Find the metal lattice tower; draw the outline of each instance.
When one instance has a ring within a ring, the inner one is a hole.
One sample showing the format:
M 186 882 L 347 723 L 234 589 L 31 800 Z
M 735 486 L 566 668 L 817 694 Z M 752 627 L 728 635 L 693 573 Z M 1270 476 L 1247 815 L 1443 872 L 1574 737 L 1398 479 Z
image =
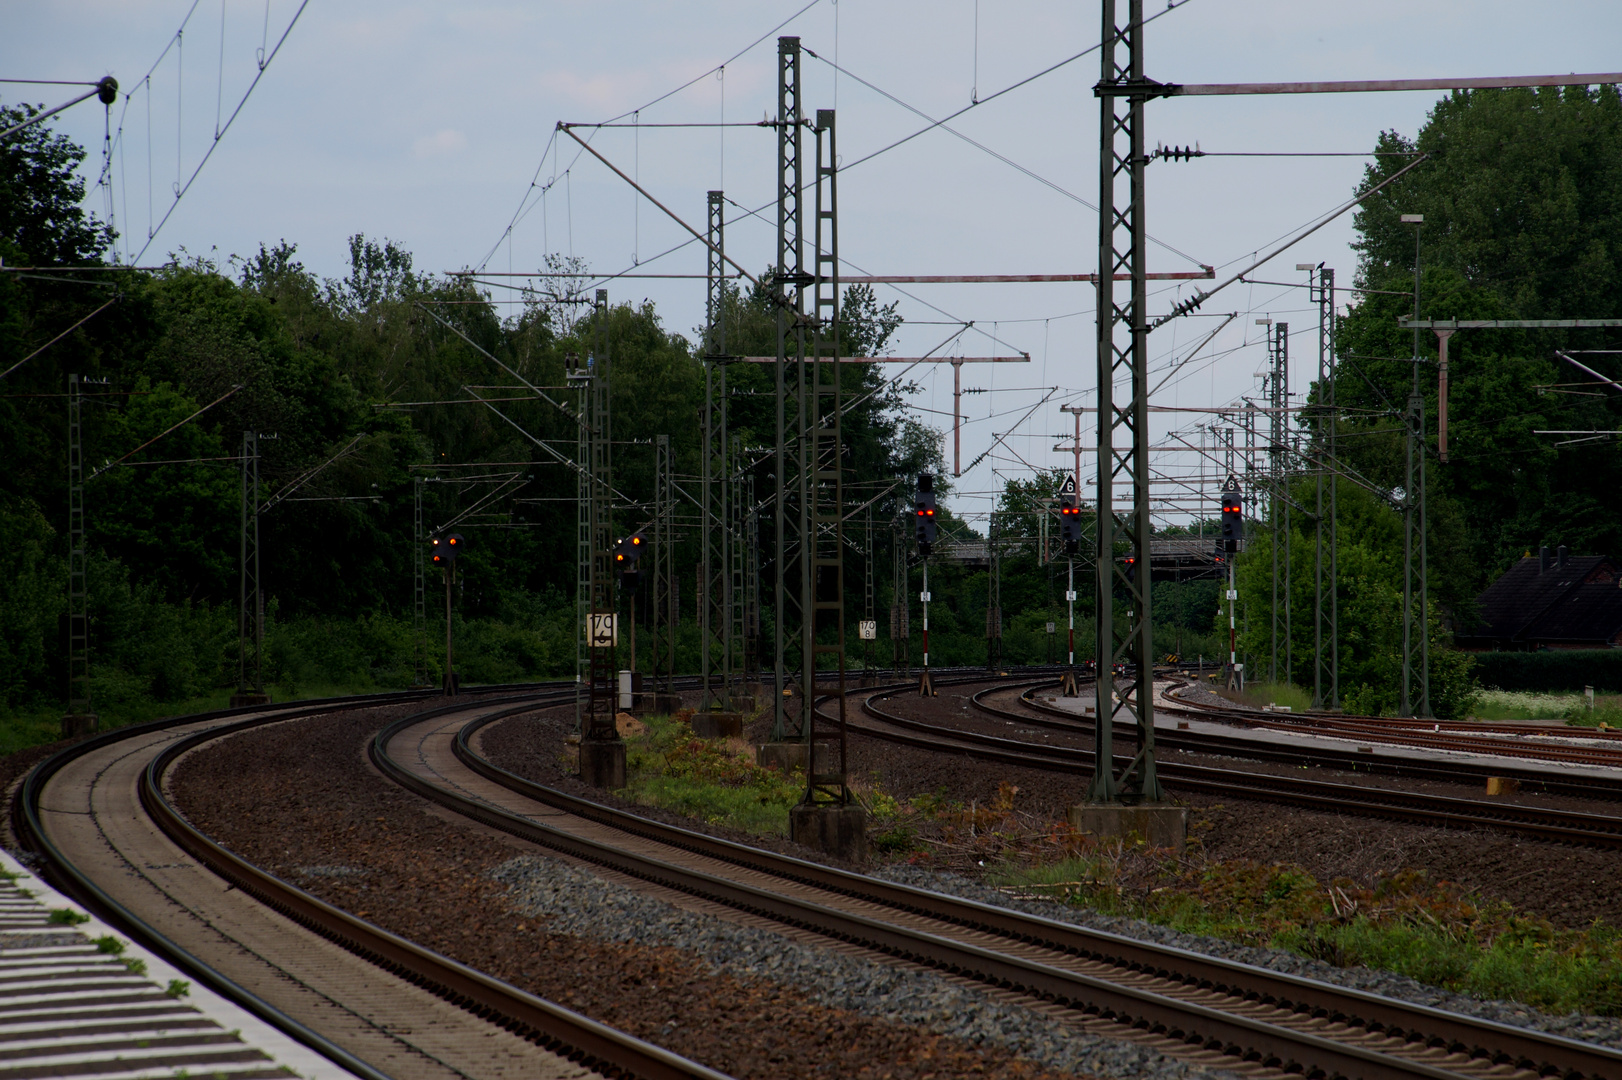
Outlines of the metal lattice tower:
M 871 500 L 864 507 L 863 552 L 864 592 L 864 621 L 874 628 L 876 637 L 876 575 L 874 533 L 872 505 Z M 873 638 L 862 638 L 862 660 L 864 681 L 871 678 L 873 668 L 872 657 L 874 646 Z
M 1404 492 L 1404 557 L 1403 664 L 1399 715 L 1429 717 L 1431 713 L 1429 696 L 1426 479 L 1425 475 L 1426 437 L 1424 400 L 1420 389 L 1421 331 L 1417 324 L 1413 331 L 1412 367 L 1413 383 L 1406 410 L 1406 474 Z M 1419 322 L 1421 294 L 1420 231 L 1415 229 L 1414 322 Z M 1417 674 L 1417 699 L 1412 687 Z M 1417 636 L 1413 625 L 1417 616 Z
M 242 457 L 241 529 L 240 540 L 239 673 L 238 694 L 263 694 L 261 649 L 263 637 L 260 567 L 258 476 L 259 468 L 258 433 L 252 429 L 244 431 Z
M 742 599 L 736 602 L 742 618 L 741 640 L 743 681 L 748 685 L 761 681 L 760 654 L 762 645 L 760 559 L 760 509 L 756 498 L 755 477 L 753 471 L 742 471 L 737 475 L 741 496 L 737 501 L 741 543 L 735 562 L 740 566 L 744 584 Z M 741 467 L 743 460 L 740 441 L 736 458 Z
M 1319 406 L 1315 413 L 1314 438 L 1317 450 L 1315 524 L 1314 709 L 1325 708 L 1324 684 L 1328 682 L 1328 707 L 1339 708 L 1338 681 L 1338 619 L 1336 550 L 1338 526 L 1334 473 L 1330 472 L 1336 460 L 1334 442 L 1336 422 L 1334 403 L 1333 354 L 1334 318 L 1334 270 L 1318 267 L 1315 292 L 1309 295 L 1319 304 L 1318 396 Z M 1325 605 L 1325 533 L 1328 541 L 1328 606 Z M 1329 480 L 1329 513 L 1325 516 L 1325 480 Z
M 582 734 L 585 739 L 616 740 L 616 639 L 618 628 L 615 577 L 612 556 L 613 536 L 611 475 L 610 362 L 608 351 L 607 289 L 597 289 L 593 312 L 594 348 L 587 358 L 586 393 L 589 408 L 585 418 L 588 527 L 586 539 L 589 571 L 589 623 L 604 630 L 612 625 L 614 633 L 595 633 L 590 645 L 587 707 Z
M 988 527 L 988 586 L 986 620 L 987 654 L 987 668 L 995 672 L 1002 665 L 1002 613 L 1000 601 L 1000 541 L 997 516 L 993 512 Z
M 676 536 L 673 461 L 669 434 L 659 433 L 655 439 L 655 508 L 653 546 L 653 588 L 650 600 L 651 664 L 655 692 L 670 695 L 675 693 L 674 678 L 678 600 L 674 567 Z
M 592 473 L 590 468 L 592 443 L 591 414 L 591 370 L 581 364 L 578 355 L 570 354 L 565 359 L 567 381 L 576 389 L 576 464 L 577 555 L 576 562 L 576 660 L 575 733 L 581 732 L 589 705 L 590 687 L 592 591 Z
M 707 324 L 704 344 L 705 406 L 702 437 L 701 524 L 700 594 L 699 601 L 701 640 L 701 710 L 727 710 L 728 683 L 736 667 L 731 645 L 734 641 L 732 551 L 736 546 L 735 524 L 729 512 L 733 485 L 728 463 L 729 438 L 726 367 L 724 225 L 722 191 L 708 192 L 708 227 Z
M 1098 337 L 1097 341 L 1098 445 L 1095 624 L 1096 630 L 1096 768 L 1086 796 L 1089 803 L 1115 803 L 1125 799 L 1159 803 L 1164 797 L 1155 766 L 1150 552 L 1150 469 L 1146 235 L 1144 171 L 1147 159 L 1143 121 L 1145 103 L 1158 89 L 1143 79 L 1142 0 L 1129 0 L 1127 25 L 1117 24 L 1117 0 L 1102 0 L 1101 78 L 1094 90 L 1101 102 L 1100 215 L 1097 286 Z M 1118 776 L 1114 773 L 1113 720 L 1122 711 L 1135 718 L 1138 728 L 1138 753 Z M 1139 554 L 1140 571 L 1130 580 L 1116 557 L 1118 540 Z M 1132 491 L 1131 509 L 1118 519 L 1115 510 L 1116 485 Z M 1113 600 L 1121 592 L 1131 613 L 1125 626 L 1116 626 Z M 1113 276 L 1130 271 L 1130 296 L 1117 299 Z M 1129 665 L 1117 699 L 1113 667 L 1118 660 Z M 1127 183 L 1124 204 L 1118 191 L 1122 179 Z
M 76 716 L 88 715 L 90 711 L 89 653 L 88 646 L 88 595 L 83 463 L 81 382 L 79 374 L 71 373 L 67 375 L 68 389 L 68 481 L 69 503 L 67 684 L 68 714 Z
M 890 632 L 893 650 L 892 665 L 896 672 L 905 673 L 910 672 L 910 598 L 905 543 L 908 534 L 904 520 L 897 518 L 891 525 L 892 581 L 892 599 L 890 617 Z
M 427 540 L 425 533 L 423 500 L 425 478 L 420 476 L 413 477 L 414 514 L 412 563 L 414 578 L 413 594 L 415 667 L 414 686 L 426 686 L 426 599 L 425 568 Z
M 1272 537 L 1272 588 L 1270 681 L 1278 681 L 1281 669 L 1285 682 L 1292 682 L 1290 664 L 1290 581 L 1289 566 L 1290 534 L 1288 479 L 1288 324 L 1273 323 L 1268 334 L 1269 368 L 1267 380 L 1269 423 L 1268 446 L 1268 479 L 1269 521 Z M 1284 656 L 1282 670 L 1279 663 L 1281 648 Z
M 799 724 L 805 710 L 788 706 L 793 672 L 802 671 L 803 643 L 794 641 L 807 614 L 799 605 L 805 592 L 808 567 L 793 575 L 789 566 L 803 561 L 802 539 L 803 511 L 799 503 L 807 470 L 806 445 L 799 437 L 804 430 L 805 330 L 805 289 L 813 282 L 804 265 L 801 51 L 799 37 L 780 37 L 779 42 L 779 79 L 777 207 L 777 251 L 774 276 L 777 340 L 775 392 L 776 418 L 774 525 L 773 620 L 774 711 L 771 742 L 805 738 L 808 731 Z
M 741 437 L 733 436 L 731 440 L 731 473 L 724 479 L 727 486 L 726 556 L 726 606 L 722 613 L 726 621 L 723 637 L 725 670 L 729 673 L 730 696 L 743 697 L 748 693 L 746 686 L 749 670 L 747 659 L 754 652 L 748 644 L 752 633 L 758 633 L 758 613 L 751 619 L 751 602 L 758 602 L 758 596 L 751 592 L 751 577 L 758 590 L 758 571 L 757 546 L 751 541 L 752 511 L 746 496 L 744 462 Z M 752 491 L 753 474 L 748 476 L 747 490 Z
M 801 402 L 804 424 L 799 442 L 807 466 L 801 474 L 802 660 L 801 726 L 807 740 L 807 805 L 848 805 L 854 801 L 847 778 L 845 576 L 842 411 L 837 204 L 837 153 L 834 109 L 819 109 L 816 114 L 815 213 L 815 260 L 813 358 L 806 366 Z M 837 721 L 831 724 L 817 713 L 817 670 L 826 663 L 837 674 Z M 836 752 L 817 754 L 820 742 Z

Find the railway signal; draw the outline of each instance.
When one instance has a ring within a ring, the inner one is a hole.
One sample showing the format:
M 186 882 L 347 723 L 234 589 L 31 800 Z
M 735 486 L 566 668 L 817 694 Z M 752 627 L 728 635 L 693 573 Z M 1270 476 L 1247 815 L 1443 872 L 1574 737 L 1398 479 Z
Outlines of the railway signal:
M 622 588 L 629 592 L 635 592 L 640 579 L 639 568 L 639 561 L 646 542 L 641 533 L 635 533 L 616 542 L 614 553 L 614 563 L 616 571 L 620 577 Z
M 1221 529 L 1222 547 L 1228 553 L 1236 552 L 1243 528 L 1241 494 L 1237 481 L 1231 476 L 1222 493 Z
M 1123 561 L 1125 566 L 1126 578 L 1129 582 L 1135 581 L 1136 569 L 1136 565 L 1138 560 L 1136 552 L 1131 552 L 1126 555 Z
M 455 695 L 459 688 L 459 680 L 454 668 L 452 605 L 453 585 L 456 561 L 465 545 L 464 537 L 454 532 L 437 535 L 431 540 L 432 550 L 431 560 L 433 565 L 442 569 L 445 584 L 446 638 L 446 659 L 443 686 L 444 693 L 449 696 Z
M 1081 510 L 1075 492 L 1067 492 L 1061 495 L 1060 507 L 1061 525 L 1061 534 L 1066 555 L 1078 554 L 1081 537 Z
M 915 499 L 915 534 L 920 556 L 927 559 L 937 537 L 936 506 L 932 474 L 919 474 Z
M 456 559 L 465 543 L 463 537 L 455 532 L 432 538 L 432 553 L 431 560 L 433 565 L 447 570 L 454 569 Z

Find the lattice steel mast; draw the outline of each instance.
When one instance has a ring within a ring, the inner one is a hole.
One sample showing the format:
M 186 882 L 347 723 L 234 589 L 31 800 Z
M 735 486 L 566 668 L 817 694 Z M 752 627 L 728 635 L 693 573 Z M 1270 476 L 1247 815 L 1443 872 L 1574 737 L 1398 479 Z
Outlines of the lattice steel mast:
M 233 699 L 233 704 L 252 704 L 265 699 L 263 686 L 261 652 L 263 637 L 263 614 L 260 569 L 259 506 L 259 435 L 252 429 L 244 431 L 242 457 L 239 617 L 239 676 L 237 693 Z
M 794 671 L 802 671 L 803 644 L 794 640 L 810 613 L 800 607 L 810 572 L 809 564 L 799 567 L 799 582 L 789 573 L 790 556 L 804 563 L 802 489 L 808 463 L 806 443 L 798 437 L 804 431 L 805 329 L 805 290 L 813 281 L 804 264 L 802 152 L 801 48 L 798 36 L 779 38 L 777 214 L 777 251 L 774 279 L 777 339 L 775 391 L 776 420 L 774 524 L 773 621 L 774 714 L 771 740 L 775 743 L 806 738 L 809 730 L 800 724 L 805 710 L 788 702 Z M 801 684 L 799 691 L 808 699 L 812 688 Z
M 593 349 L 588 356 L 585 375 L 588 410 L 583 426 L 586 431 L 587 454 L 584 460 L 587 490 L 587 565 L 589 569 L 589 619 L 590 644 L 588 695 L 580 749 L 582 778 L 600 787 L 615 788 L 624 786 L 625 751 L 616 726 L 616 672 L 617 603 L 613 548 L 610 386 L 611 364 L 609 353 L 607 289 L 597 289 L 593 312 Z
M 1160 85 L 1144 81 L 1142 59 L 1142 0 L 1129 0 L 1127 25 L 1116 25 L 1117 0 L 1102 0 L 1101 78 L 1094 90 L 1101 103 L 1100 204 L 1097 367 L 1098 408 L 1096 570 L 1096 770 L 1087 793 L 1088 803 L 1112 803 L 1127 799 L 1161 803 L 1164 797 L 1155 768 L 1150 561 L 1150 474 L 1147 291 L 1144 170 L 1147 162 L 1143 116 L 1145 101 L 1161 92 Z M 1137 720 L 1139 752 L 1118 776 L 1114 772 L 1112 729 L 1114 716 L 1123 711 Z M 1118 539 L 1139 553 L 1140 571 L 1130 579 L 1115 557 Z M 1117 521 L 1114 494 L 1118 481 L 1132 491 L 1131 510 Z M 1130 615 L 1125 626 L 1117 628 L 1113 601 L 1118 589 L 1124 594 Z M 1117 272 L 1131 272 L 1130 296 L 1118 302 L 1113 278 Z M 1130 665 L 1116 701 L 1113 669 L 1117 660 Z M 1125 399 L 1118 402 L 1117 382 L 1125 382 Z M 1117 187 L 1124 178 L 1127 188 L 1124 204 Z
M 815 124 L 814 291 L 813 355 L 806 369 L 801 401 L 805 423 L 799 440 L 806 467 L 801 474 L 802 542 L 802 726 L 807 742 L 807 790 L 802 804 L 848 806 L 855 803 L 847 778 L 845 584 L 843 408 L 837 214 L 837 161 L 835 111 L 819 108 Z M 825 660 L 835 675 L 837 720 L 818 723 L 816 673 Z M 819 742 L 829 749 L 821 754 Z
M 67 375 L 68 433 L 68 491 L 69 497 L 67 688 L 68 709 L 62 724 L 62 735 L 68 737 L 94 731 L 99 724 L 91 709 L 88 655 L 88 588 L 83 465 L 81 380 L 76 372 Z
M 734 559 L 738 546 L 733 501 L 735 485 L 728 462 L 729 443 L 726 356 L 724 231 L 724 193 L 715 189 L 708 193 L 708 238 L 706 328 L 704 345 L 705 393 L 701 495 L 701 593 L 698 599 L 701 637 L 701 711 L 728 711 L 730 685 L 736 666 L 737 619 L 735 609 L 739 585 Z
M 653 527 L 653 587 L 650 602 L 651 673 L 653 677 L 654 710 L 659 712 L 672 711 L 681 705 L 675 690 L 674 677 L 678 598 L 674 565 L 676 539 L 674 465 L 669 434 L 660 433 L 655 436 L 655 511 Z
M 426 686 L 426 586 L 425 582 L 427 537 L 425 533 L 423 500 L 425 478 L 419 475 L 412 478 L 414 510 L 413 525 L 413 629 L 415 662 L 414 687 Z

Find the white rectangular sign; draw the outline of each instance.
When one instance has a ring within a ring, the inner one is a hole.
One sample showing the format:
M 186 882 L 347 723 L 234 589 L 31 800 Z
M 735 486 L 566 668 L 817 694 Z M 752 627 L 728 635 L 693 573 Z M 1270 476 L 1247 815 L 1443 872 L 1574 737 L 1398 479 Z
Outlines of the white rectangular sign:
M 1230 600 L 1237 600 L 1237 591 L 1232 589 L 1226 590 L 1226 599 Z
M 876 640 L 876 620 L 863 619 L 859 621 L 859 638 L 862 640 Z
M 927 591 L 920 592 L 920 598 L 922 602 L 927 603 L 931 601 L 931 593 Z
M 1067 590 L 1065 599 L 1069 602 L 1073 602 L 1077 600 L 1077 592 L 1074 590 Z
M 614 613 L 594 613 L 589 616 L 587 628 L 588 644 L 593 647 L 609 647 L 617 645 L 617 633 Z
M 1046 633 L 1051 634 L 1055 633 L 1056 626 L 1054 622 L 1050 621 L 1046 623 Z

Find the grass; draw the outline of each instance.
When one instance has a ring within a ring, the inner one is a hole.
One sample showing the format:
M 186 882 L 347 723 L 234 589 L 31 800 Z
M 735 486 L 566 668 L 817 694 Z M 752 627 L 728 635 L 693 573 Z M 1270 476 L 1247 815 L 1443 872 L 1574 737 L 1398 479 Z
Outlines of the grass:
M 1272 705 L 1288 707 L 1293 713 L 1311 709 L 1311 693 L 1302 688 L 1289 683 L 1264 682 L 1248 683 L 1244 690 L 1236 694 L 1218 688 L 1217 693 L 1238 703 L 1257 708 Z
M 1485 721 L 1506 722 L 1538 720 L 1563 720 L 1568 726 L 1622 728 L 1622 695 L 1597 695 L 1590 709 L 1586 695 L 1578 693 L 1546 693 L 1487 690 L 1483 692 L 1472 718 Z
M 1344 879 L 1324 883 L 1298 866 L 1241 860 L 1211 861 L 1095 844 L 1089 851 L 1041 864 L 1002 863 L 991 877 L 1017 894 L 1047 896 L 1072 905 L 1153 922 L 1179 931 L 1281 949 L 1342 966 L 1364 966 L 1404 974 L 1420 981 L 1477 997 L 1518 1001 L 1544 1012 L 1622 1015 L 1622 929 L 1599 923 L 1579 931 L 1558 929 L 1503 904 L 1486 902 L 1450 884 L 1410 870 L 1382 876 L 1369 886 Z
M 1484 690 L 1472 714 L 1475 719 L 1494 722 L 1562 719 L 1572 707 L 1586 704 L 1582 694 L 1569 694 Z
M 1144 847 L 1102 843 L 1062 822 L 1043 820 L 1015 809 L 1019 788 L 1004 782 L 993 799 L 964 806 L 940 792 L 899 801 L 871 783 L 862 792 L 872 814 L 872 847 L 876 852 L 939 868 L 981 873 L 1013 895 L 1036 896 L 1112 914 L 1138 918 L 1184 932 L 1281 949 L 1334 964 L 1382 969 L 1476 997 L 1517 1001 L 1550 1014 L 1577 1012 L 1622 1017 L 1622 929 L 1598 922 L 1581 930 L 1559 930 L 1546 921 L 1411 870 L 1388 873 L 1364 884 L 1341 878 L 1325 882 L 1295 864 L 1205 859 L 1198 848 L 1202 821 L 1191 822 L 1190 854 L 1181 857 Z M 685 710 L 672 717 L 648 717 L 627 731 L 628 798 L 761 835 L 787 835 L 789 810 L 803 795 L 803 778 L 758 767 L 743 740 L 707 740 L 694 737 Z M 1254 686 L 1261 703 L 1291 704 L 1292 687 Z
M 682 710 L 673 717 L 649 716 L 640 721 L 641 730 L 627 733 L 627 788 L 621 793 L 639 804 L 663 807 L 710 823 L 730 826 L 753 834 L 787 836 L 789 810 L 804 794 L 804 778 L 799 774 L 789 776 L 754 764 L 752 749 L 740 739 L 712 740 L 695 737 L 689 722 L 691 710 Z

